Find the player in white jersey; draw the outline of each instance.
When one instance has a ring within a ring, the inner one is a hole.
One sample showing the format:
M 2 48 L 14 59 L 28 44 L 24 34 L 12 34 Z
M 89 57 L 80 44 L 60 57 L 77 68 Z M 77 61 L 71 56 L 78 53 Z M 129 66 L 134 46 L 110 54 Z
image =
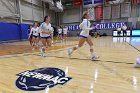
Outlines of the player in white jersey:
M 51 35 L 53 30 L 50 23 L 50 17 L 49 16 L 45 16 L 44 21 L 40 26 L 40 35 L 43 46 L 41 49 L 41 54 L 44 58 L 46 56 L 45 52 L 46 48 L 51 47 Z
M 30 43 L 31 47 L 33 43 L 32 37 L 33 37 L 32 33 L 30 33 L 32 28 L 32 26 L 31 24 L 28 28 L 28 39 Z
M 52 26 L 51 30 L 51 34 L 52 44 L 54 43 L 53 41 L 54 39 L 54 35 L 53 37 L 54 33 L 54 28 Z
M 123 35 L 126 36 L 127 34 L 126 29 L 127 31 L 127 26 L 124 24 L 122 27 Z
M 63 28 L 63 32 L 64 40 L 68 39 L 67 38 L 68 28 L 66 26 Z
M 33 51 L 36 47 L 37 49 L 39 37 L 39 29 L 38 24 L 39 23 L 35 22 L 30 32 L 29 36 L 31 36 L 32 33 L 33 37 L 33 41 L 34 45 L 33 46 Z
M 89 17 L 89 15 L 87 11 L 83 14 L 82 20 L 83 18 L 83 21 L 79 26 L 82 30 L 80 34 L 80 39 L 78 45 L 72 48 L 70 48 L 69 47 L 68 52 L 69 57 L 73 52 L 74 51 L 81 47 L 81 45 L 82 47 L 84 43 L 87 42 L 89 44 L 90 48 L 91 56 L 91 60 L 95 60 L 99 57 L 97 56 L 96 55 L 93 50 L 93 44 L 91 38 L 90 34 L 89 36 L 89 31 L 95 28 L 96 27 L 90 27 L 91 23 L 88 21 Z
M 59 27 L 58 28 L 58 40 L 62 40 L 62 30 L 61 26 Z
M 121 34 L 121 27 L 117 28 L 117 33 L 118 35 L 116 36 L 120 36 Z
M 134 64 L 135 69 L 136 68 L 140 68 L 140 58 L 137 58 L 135 63 Z

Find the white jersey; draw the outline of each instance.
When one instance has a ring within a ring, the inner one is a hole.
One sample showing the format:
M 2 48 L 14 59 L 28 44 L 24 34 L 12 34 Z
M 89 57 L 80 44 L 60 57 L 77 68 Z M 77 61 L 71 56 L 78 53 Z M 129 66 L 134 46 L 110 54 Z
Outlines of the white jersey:
M 58 30 L 59 35 L 60 34 L 62 34 L 62 29 L 60 27 Z
M 63 29 L 63 34 L 67 34 L 68 32 L 68 28 L 66 27 L 64 28 Z
M 34 28 L 36 27 L 32 27 L 32 28 L 29 35 L 33 34 L 34 36 L 38 36 L 39 34 L 39 27 Z
M 123 27 L 122 25 L 122 30 L 127 30 L 127 26 L 125 24 Z
M 121 28 L 117 28 L 117 31 L 121 31 Z
M 40 25 L 40 36 L 42 37 L 46 37 L 50 36 L 51 32 L 52 32 L 52 28 L 50 23 L 48 24 L 44 22 Z M 49 32 L 47 33 L 41 33 L 43 32 Z M 50 33 L 50 34 L 49 35 L 49 33 Z
M 51 34 L 55 33 L 54 32 L 54 28 L 52 26 L 51 28 Z
M 89 31 L 93 29 L 91 27 L 90 29 L 91 23 L 87 20 L 89 19 L 83 19 L 83 22 L 79 25 L 80 29 L 82 29 L 81 33 L 79 34 L 82 36 L 88 37 L 89 35 Z

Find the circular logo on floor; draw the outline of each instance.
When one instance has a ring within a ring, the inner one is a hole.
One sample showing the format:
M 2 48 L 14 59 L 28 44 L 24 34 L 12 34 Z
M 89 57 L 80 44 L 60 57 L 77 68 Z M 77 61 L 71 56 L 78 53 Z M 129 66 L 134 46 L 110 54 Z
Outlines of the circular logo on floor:
M 33 91 L 46 90 L 44 89 L 48 87 L 51 88 L 55 86 L 60 84 L 61 85 L 65 84 L 66 83 L 73 78 L 69 77 L 66 77 L 66 75 L 64 71 L 60 69 L 56 68 L 40 68 L 38 69 L 25 71 L 18 74 L 16 75 L 20 77 L 16 80 L 16 86 L 20 89 L 26 91 Z

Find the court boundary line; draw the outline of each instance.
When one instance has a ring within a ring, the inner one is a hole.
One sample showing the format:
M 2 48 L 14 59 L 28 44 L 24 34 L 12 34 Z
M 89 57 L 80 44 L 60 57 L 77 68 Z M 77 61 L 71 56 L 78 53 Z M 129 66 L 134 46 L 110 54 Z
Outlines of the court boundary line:
M 40 56 L 41 57 L 40 53 L 38 52 L 36 53 L 27 53 L 23 54 L 25 53 L 20 53 L 12 55 L 10 55 L 0 56 L 0 58 L 10 58 L 15 57 L 28 56 L 32 55 L 36 56 Z M 116 61 L 108 60 L 104 61 L 106 60 L 96 60 L 92 62 L 98 62 L 98 61 L 102 62 L 113 63 L 119 63 L 130 64 L 134 64 L 130 62 L 128 62 Z M 90 60 L 91 62 L 91 59 L 87 58 L 89 59 L 84 59 L 71 57 L 67 57 L 57 56 L 46 56 L 49 57 L 62 58 L 60 59 L 64 58 L 67 59 L 80 60 Z M 46 53 L 49 53 L 59 51 L 64 51 L 64 49 L 60 49 L 56 50 L 55 51 L 53 50 Z M 24 55 L 21 55 L 22 54 Z M 45 58 L 46 58 L 46 57 L 45 56 Z
M 126 42 L 127 44 L 136 50 L 140 53 L 140 50 L 130 43 Z
M 97 60 L 93 61 L 90 59 L 86 59 L 76 58 L 66 57 L 54 56 L 46 56 L 49 57 L 62 58 L 68 59 L 79 60 L 88 60 L 92 62 L 98 62 L 98 61 L 102 62 L 115 63 L 119 63 L 130 64 L 134 64 L 130 62 L 121 62 L 117 61 L 119 62 L 116 61 L 106 60 L 107 61 L 103 60 Z M 37 55 L 35 56 L 39 56 L 41 55 Z
M 19 51 L 11 55 L 8 55 L 0 56 L 0 58 L 10 58 L 15 57 L 28 56 L 32 55 L 37 56 L 41 56 L 39 52 L 31 53 L 18 53 L 21 52 L 25 51 L 24 49 L 23 51 Z M 121 63 L 128 64 L 132 64 L 134 63 L 128 62 L 116 61 L 108 60 L 104 61 L 106 60 L 96 60 L 93 62 L 102 61 L 100 62 L 114 63 Z M 74 58 L 67 57 L 55 56 L 46 56 L 49 57 L 62 58 L 68 59 L 72 59 L 75 60 L 73 59 L 78 60 L 91 60 L 89 59 Z M 72 47 L 71 45 L 71 47 L 61 48 L 63 49 L 51 50 L 47 52 L 47 53 L 64 51 L 65 50 Z M 136 50 L 140 52 L 140 50 L 136 48 L 136 47 L 131 44 L 127 42 L 127 44 L 134 48 Z M 22 54 L 24 55 L 21 55 Z
M 5 44 L 9 43 L 22 42 L 29 41 L 26 39 L 22 39 L 24 40 L 10 40 L 4 41 L 0 41 L 0 44 Z

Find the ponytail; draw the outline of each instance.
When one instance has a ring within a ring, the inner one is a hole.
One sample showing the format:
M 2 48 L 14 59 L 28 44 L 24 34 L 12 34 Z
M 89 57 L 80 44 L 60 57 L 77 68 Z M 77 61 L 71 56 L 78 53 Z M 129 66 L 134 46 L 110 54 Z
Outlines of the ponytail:
M 83 14 L 82 19 L 81 17 L 82 20 L 86 18 L 85 16 L 87 16 L 88 12 L 89 11 L 85 11 Z
M 48 15 L 44 17 L 44 21 L 42 22 L 46 22 L 46 18 L 47 20 L 49 16 Z

